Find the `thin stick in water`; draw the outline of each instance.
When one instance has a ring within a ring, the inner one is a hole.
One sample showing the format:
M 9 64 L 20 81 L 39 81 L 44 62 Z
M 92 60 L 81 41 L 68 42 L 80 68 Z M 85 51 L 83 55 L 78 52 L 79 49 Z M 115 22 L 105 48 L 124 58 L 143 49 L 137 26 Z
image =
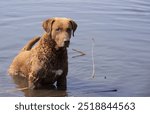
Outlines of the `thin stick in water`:
M 10 93 L 19 91 L 28 90 L 30 88 L 27 87 L 23 87 L 25 88 L 19 88 L 11 90 L 1 91 L 0 90 L 0 94 L 5 93 Z
M 74 51 L 79 53 L 81 54 L 71 57 L 73 58 L 86 55 L 85 53 L 81 51 L 76 49 L 71 49 Z
M 95 41 L 93 37 L 92 40 L 92 67 L 93 65 L 92 70 L 92 78 L 95 78 L 95 66 L 94 53 L 94 45 Z

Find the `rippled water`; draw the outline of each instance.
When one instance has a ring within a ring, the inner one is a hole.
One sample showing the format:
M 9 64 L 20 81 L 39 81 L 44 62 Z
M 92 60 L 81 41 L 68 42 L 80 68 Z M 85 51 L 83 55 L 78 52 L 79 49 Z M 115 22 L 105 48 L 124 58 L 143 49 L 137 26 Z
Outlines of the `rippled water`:
M 0 96 L 150 96 L 150 22 L 150 0 L 78 0 L 74 1 L 68 0 L 23 0 L 25 1 L 17 0 L 9 0 L 11 1 L 1 0 L 0 5 Z M 69 17 L 74 19 L 78 23 L 78 27 L 77 31 L 72 39 L 70 48 L 69 49 L 69 63 L 68 86 L 67 91 L 45 90 L 39 90 L 35 91 L 31 90 L 19 90 L 18 88 L 22 87 L 22 83 L 18 80 L 13 79 L 7 75 L 7 69 L 12 60 L 27 41 L 35 36 L 40 35 L 45 31 L 41 28 L 42 21 L 51 17 Z M 92 78 L 92 45 L 94 45 L 95 73 L 96 73 L 95 78 Z M 77 49 L 82 51 L 87 54 L 81 57 L 71 58 L 79 54 L 71 49 Z M 91 41 L 93 37 L 94 41 Z

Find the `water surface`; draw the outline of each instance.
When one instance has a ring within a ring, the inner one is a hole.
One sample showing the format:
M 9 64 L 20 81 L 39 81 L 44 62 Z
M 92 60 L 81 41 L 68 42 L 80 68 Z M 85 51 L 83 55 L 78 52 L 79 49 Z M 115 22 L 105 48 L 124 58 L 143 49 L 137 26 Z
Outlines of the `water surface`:
M 0 78 L 0 96 L 150 96 L 150 22 L 150 0 L 78 0 L 74 1 L 66 0 L 26 0 L 22 1 L 18 0 L 9 0 L 11 1 L 1 0 L 0 7 Z M 21 83 L 13 79 L 7 74 L 7 70 L 12 60 L 25 43 L 35 36 L 40 35 L 45 31 L 42 28 L 42 21 L 51 17 L 69 17 L 75 20 L 78 24 L 78 28 L 75 34 L 71 41 L 71 45 L 69 49 L 69 65 L 68 84 L 68 88 L 66 92 L 53 90 L 39 90 L 35 91 L 29 90 L 19 90 L 18 88 L 22 87 L 22 81 Z M 92 43 L 94 43 L 95 74 L 95 78 L 92 78 L 92 70 L 93 65 L 92 62 Z M 79 54 L 71 49 L 77 49 L 82 51 L 87 54 L 85 56 L 73 58 L 75 56 Z M 93 38 L 95 42 L 92 41 Z

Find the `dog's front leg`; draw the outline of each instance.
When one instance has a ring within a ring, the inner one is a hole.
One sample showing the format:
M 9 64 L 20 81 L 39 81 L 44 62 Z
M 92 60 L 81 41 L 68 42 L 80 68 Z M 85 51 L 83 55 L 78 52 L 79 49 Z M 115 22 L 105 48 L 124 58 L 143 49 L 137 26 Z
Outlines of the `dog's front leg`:
M 28 85 L 30 89 L 37 89 L 41 87 L 41 86 L 40 82 L 42 78 L 40 77 L 43 76 L 44 76 L 44 70 L 42 68 L 38 67 L 32 67 L 30 74 L 29 72 Z
M 38 78 L 37 73 L 32 72 L 29 74 L 28 83 L 28 87 L 31 89 L 35 89 L 40 88 L 41 84 L 40 86 L 39 80 L 39 76 Z

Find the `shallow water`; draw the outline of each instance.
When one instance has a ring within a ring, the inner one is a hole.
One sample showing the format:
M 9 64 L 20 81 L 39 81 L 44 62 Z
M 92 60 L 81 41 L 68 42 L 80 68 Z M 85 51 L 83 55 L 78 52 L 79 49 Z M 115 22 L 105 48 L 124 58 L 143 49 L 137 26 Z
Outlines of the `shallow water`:
M 9 2 L 5 0 L 1 0 L 0 5 L 0 96 L 150 96 L 150 22 L 150 0 L 112 0 L 88 0 L 78 0 L 74 1 L 66 0 L 54 0 L 56 1 L 48 0 L 26 0 L 22 1 L 18 0 L 10 0 Z M 22 87 L 22 82 L 18 82 L 7 75 L 7 70 L 12 60 L 27 41 L 35 36 L 40 35 L 44 32 L 41 25 L 42 21 L 51 17 L 69 17 L 74 19 L 78 24 L 78 28 L 75 34 L 71 41 L 71 45 L 69 49 L 69 63 L 68 86 L 67 91 L 45 90 L 39 90 L 35 91 L 31 90 L 19 90 L 18 88 Z M 95 65 L 95 77 L 92 79 L 92 69 L 93 65 L 92 60 L 92 45 L 93 45 Z M 87 55 L 73 58 L 75 56 L 79 54 L 71 49 L 77 49 L 85 53 Z M 93 37 L 94 41 L 91 41 Z

